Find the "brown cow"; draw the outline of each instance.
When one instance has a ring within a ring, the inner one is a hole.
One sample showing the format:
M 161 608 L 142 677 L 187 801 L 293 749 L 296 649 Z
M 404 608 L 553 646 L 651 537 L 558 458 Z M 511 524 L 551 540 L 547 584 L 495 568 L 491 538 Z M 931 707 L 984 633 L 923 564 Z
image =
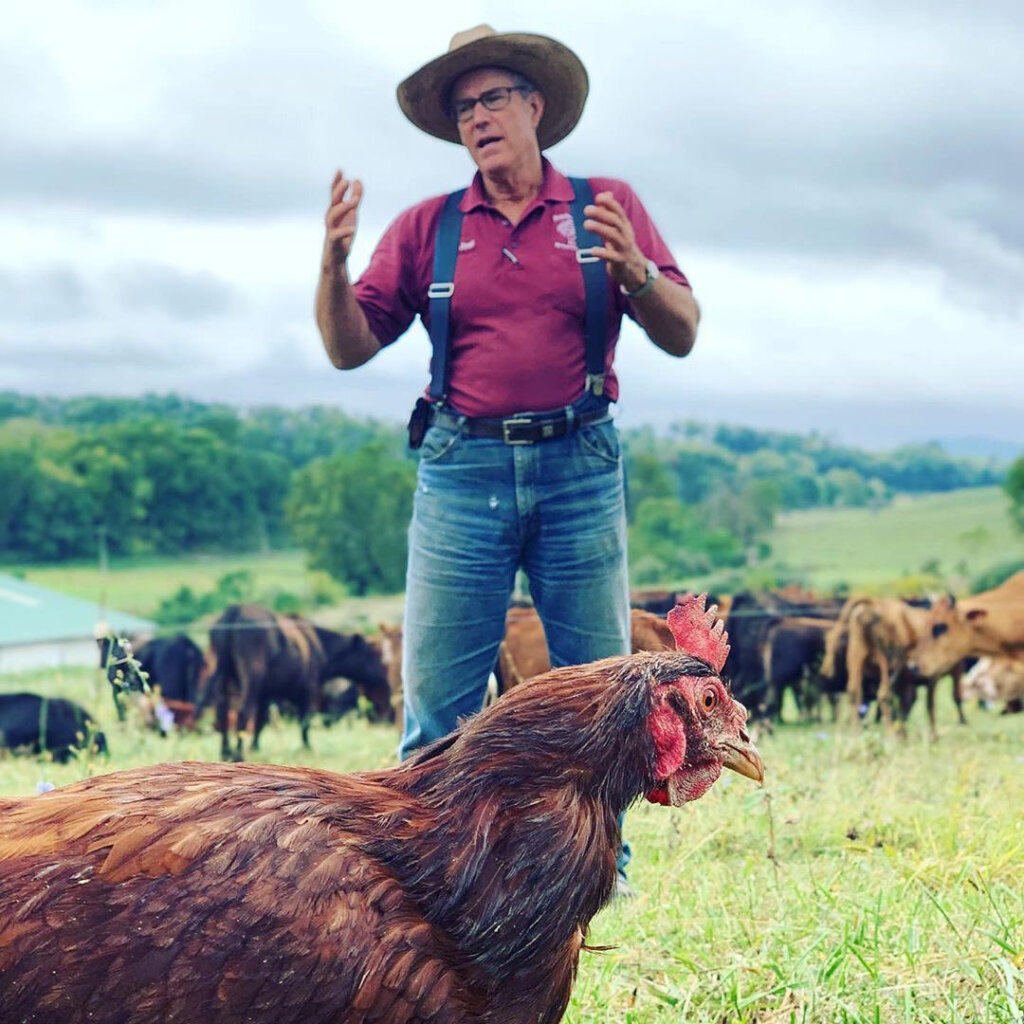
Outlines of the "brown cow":
M 860 724 L 858 710 L 864 702 L 863 678 L 866 666 L 871 663 L 879 673 L 878 705 L 885 725 L 890 728 L 893 723 L 892 712 L 893 682 L 906 665 L 907 654 L 924 632 L 927 612 L 913 607 L 896 598 L 859 597 L 848 600 L 835 625 L 827 635 L 822 675 L 835 676 L 835 652 L 841 637 L 845 634 L 847 641 L 846 659 L 847 685 L 851 723 Z
M 379 623 L 379 636 L 371 639 L 379 646 L 380 654 L 385 667 L 394 719 L 400 732 L 404 726 L 404 705 L 402 667 L 403 645 L 403 633 L 401 625 Z
M 923 674 L 940 677 L 965 657 L 989 655 L 1007 657 L 1024 656 L 1024 569 L 1012 576 L 997 588 L 959 601 L 951 596 L 943 597 L 933 606 L 923 638 L 911 653 L 911 661 Z
M 536 610 L 532 608 L 512 608 L 507 612 L 505 637 L 500 646 L 495 674 L 502 693 L 518 684 L 550 670 L 551 666 L 543 626 Z M 675 643 L 666 621 L 654 613 L 634 608 L 631 612 L 631 648 L 633 653 L 640 651 L 675 650 Z

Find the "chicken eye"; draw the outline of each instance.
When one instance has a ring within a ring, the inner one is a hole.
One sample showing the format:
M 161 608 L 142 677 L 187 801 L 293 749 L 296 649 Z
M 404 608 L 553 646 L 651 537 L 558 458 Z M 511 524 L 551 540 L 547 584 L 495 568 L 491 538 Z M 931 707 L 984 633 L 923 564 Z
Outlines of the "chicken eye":
M 709 712 L 713 710 L 717 703 L 717 695 L 716 691 L 712 689 L 708 689 L 703 693 L 702 703 L 705 710 Z

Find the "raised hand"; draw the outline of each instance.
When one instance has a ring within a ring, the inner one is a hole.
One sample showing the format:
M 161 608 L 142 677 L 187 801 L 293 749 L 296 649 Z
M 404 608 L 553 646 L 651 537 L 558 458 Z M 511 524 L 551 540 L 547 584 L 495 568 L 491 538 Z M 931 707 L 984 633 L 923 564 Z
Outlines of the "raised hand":
M 606 261 L 607 270 L 613 279 L 628 290 L 634 291 L 641 287 L 646 278 L 646 260 L 636 241 L 633 227 L 621 205 L 609 191 L 596 194 L 594 204 L 584 207 L 584 227 L 598 235 L 605 245 L 593 247 L 592 252 Z
M 362 184 L 359 180 L 348 181 L 339 169 L 332 180 L 330 204 L 325 217 L 326 231 L 324 257 L 336 271 L 343 267 L 351 250 L 357 226 L 357 214 L 363 191 Z

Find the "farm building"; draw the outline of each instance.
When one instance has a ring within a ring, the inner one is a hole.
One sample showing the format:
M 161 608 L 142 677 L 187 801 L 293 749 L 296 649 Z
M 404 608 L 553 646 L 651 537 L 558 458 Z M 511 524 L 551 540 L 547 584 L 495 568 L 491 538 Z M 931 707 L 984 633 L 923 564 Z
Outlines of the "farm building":
M 98 662 L 96 631 L 106 629 L 121 635 L 138 635 L 155 631 L 156 624 L 148 620 L 102 608 L 98 605 L 38 586 L 8 575 L 0 574 L 0 673 L 67 666 L 96 666 Z

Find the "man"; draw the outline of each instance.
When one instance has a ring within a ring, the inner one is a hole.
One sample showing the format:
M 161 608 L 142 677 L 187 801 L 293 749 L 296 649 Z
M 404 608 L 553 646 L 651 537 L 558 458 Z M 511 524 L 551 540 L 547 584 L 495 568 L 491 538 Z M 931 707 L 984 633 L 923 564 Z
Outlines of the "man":
M 330 361 L 341 370 L 360 366 L 403 334 L 417 314 L 432 328 L 432 381 L 411 426 L 424 433 L 410 537 L 403 647 L 405 714 L 402 757 L 452 730 L 460 717 L 479 711 L 503 631 L 506 608 L 518 568 L 526 570 L 554 665 L 578 664 L 630 651 L 623 480 L 618 441 L 607 407 L 619 394 L 612 363 L 623 312 L 635 319 L 656 345 L 674 356 L 685 356 L 694 344 L 699 312 L 686 279 L 632 190 L 622 182 L 597 177 L 575 184 L 558 172 L 541 153 L 573 130 L 589 91 L 586 70 L 571 49 L 542 35 L 501 34 L 483 25 L 454 37 L 448 51 L 399 85 L 399 106 L 414 124 L 436 137 L 466 146 L 478 172 L 462 196 L 432 198 L 402 213 L 385 233 L 360 281 L 351 284 L 346 263 L 355 233 L 362 183 L 334 175 L 316 304 L 317 320 Z M 458 233 L 454 273 L 436 280 L 445 231 Z M 573 208 L 578 190 L 593 192 L 593 202 Z M 594 244 L 583 249 L 579 233 L 592 234 Z

